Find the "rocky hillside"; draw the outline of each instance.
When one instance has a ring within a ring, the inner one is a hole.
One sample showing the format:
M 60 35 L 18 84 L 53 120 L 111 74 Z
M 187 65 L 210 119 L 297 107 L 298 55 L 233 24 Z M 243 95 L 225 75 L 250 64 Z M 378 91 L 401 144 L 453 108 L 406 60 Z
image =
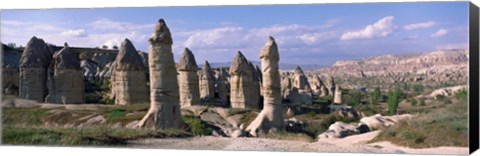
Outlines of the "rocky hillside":
M 464 81 L 468 80 L 469 51 L 464 49 L 458 49 L 454 50 L 440 50 L 431 52 L 395 55 L 387 55 L 351 60 L 347 60 L 337 61 L 333 66 L 322 68 L 311 73 L 318 74 L 324 77 L 330 74 L 337 78 L 346 80 L 347 79 L 367 78 L 376 82 L 385 82 L 389 83 L 394 82 L 409 82 L 426 81 L 437 82 Z

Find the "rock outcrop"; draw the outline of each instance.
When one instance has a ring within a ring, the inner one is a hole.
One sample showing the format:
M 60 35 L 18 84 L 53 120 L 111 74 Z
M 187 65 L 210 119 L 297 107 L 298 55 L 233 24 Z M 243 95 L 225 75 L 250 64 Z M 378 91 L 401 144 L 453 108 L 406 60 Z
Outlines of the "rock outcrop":
M 178 77 L 179 89 L 180 95 L 180 106 L 183 107 L 188 106 L 197 105 L 201 104 L 200 98 L 199 85 L 199 80 L 197 72 L 198 72 L 198 66 L 195 60 L 195 58 L 192 52 L 187 48 L 186 47 L 177 65 L 177 69 L 179 74 Z
M 208 61 L 205 61 L 199 74 L 199 83 L 200 95 L 200 99 L 204 102 L 212 101 L 215 97 L 215 78 L 212 70 Z
M 262 64 L 263 85 L 262 90 L 264 97 L 263 105 L 263 109 L 260 113 L 256 118 L 246 129 L 251 135 L 256 136 L 260 133 L 267 133 L 271 131 L 279 131 L 284 129 L 283 107 L 282 104 L 280 77 L 279 70 L 279 54 L 277 45 L 272 37 L 269 37 L 269 39 L 260 53 L 260 57 Z
M 328 95 L 330 96 L 334 96 L 335 90 L 335 83 L 334 79 L 332 75 L 329 75 L 327 79 L 326 86 L 326 87 L 328 91 Z
M 48 88 L 48 94 L 46 98 L 45 97 L 45 102 L 49 103 L 66 104 L 78 104 L 85 103 L 84 86 L 84 81 L 81 67 L 80 66 L 80 61 L 77 55 L 71 51 L 69 47 L 66 42 L 64 48 L 54 54 L 51 64 L 48 71 L 48 80 L 47 84 Z
M 430 52 L 405 54 L 376 56 L 352 60 L 346 60 L 338 61 L 331 67 L 327 67 L 314 71 L 313 73 L 321 75 L 324 77 L 328 76 L 327 74 L 332 73 L 337 79 L 346 80 L 356 80 L 367 79 L 375 83 L 413 82 L 433 83 L 444 82 L 466 82 L 468 79 L 468 74 L 469 54 L 469 49 L 453 49 L 449 50 L 438 50 Z
M 111 96 L 115 101 L 115 105 L 124 105 L 145 103 L 148 102 L 148 89 L 146 77 L 145 72 L 145 68 L 140 55 L 138 55 L 137 51 L 129 39 L 125 39 L 121 44 L 120 50 L 112 66 L 112 73 L 110 78 L 111 90 Z
M 334 100 L 333 103 L 336 104 L 342 104 L 342 91 L 339 85 L 336 85 L 335 90 Z
M 148 121 L 153 124 L 156 129 L 161 129 L 180 128 L 184 126 L 181 116 L 179 101 L 179 93 L 177 75 L 175 64 L 172 51 L 172 45 L 173 43 L 171 34 L 168 27 L 163 19 L 159 19 L 154 30 L 153 35 L 149 40 L 150 43 L 149 54 L 150 86 L 150 109 L 140 122 L 135 127 L 145 127 Z
M 253 97 L 251 97 L 252 93 L 253 75 L 251 66 L 249 62 L 239 50 L 231 65 L 229 70 L 230 78 L 230 100 L 232 108 L 258 108 L 258 101 L 255 101 Z
M 222 102 L 226 105 L 229 103 L 228 95 L 229 89 L 229 85 L 228 80 L 224 78 L 223 74 L 219 74 L 216 80 L 216 92 L 218 96 L 218 97 L 221 101 Z
M 292 82 L 292 87 L 298 89 L 298 92 L 301 98 L 301 103 L 304 104 L 312 104 L 312 98 L 311 89 L 306 76 L 304 74 L 303 70 L 299 67 L 297 67 L 294 72 Z
M 52 53 L 44 41 L 34 36 L 30 40 L 27 44 L 22 55 L 20 60 L 19 91 L 19 98 L 38 101 L 43 103 L 48 93 L 47 86 L 47 73 L 52 57 Z

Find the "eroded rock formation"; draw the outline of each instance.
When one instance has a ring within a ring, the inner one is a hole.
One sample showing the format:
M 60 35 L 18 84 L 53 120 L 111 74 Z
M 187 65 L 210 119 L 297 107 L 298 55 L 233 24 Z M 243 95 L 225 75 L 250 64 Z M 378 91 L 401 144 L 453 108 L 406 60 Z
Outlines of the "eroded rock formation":
M 311 89 L 306 76 L 305 75 L 303 71 L 300 67 L 297 67 L 294 72 L 292 82 L 292 87 L 297 88 L 300 96 L 301 98 L 301 102 L 304 104 L 312 104 L 312 98 Z
M 203 102 L 207 102 L 213 100 L 215 96 L 215 78 L 212 70 L 208 61 L 205 61 L 201 70 L 199 74 L 199 82 L 200 94 L 200 98 Z
M 178 77 L 179 88 L 180 96 L 180 106 L 183 107 L 187 106 L 198 105 L 201 103 L 200 99 L 199 84 L 199 80 L 197 72 L 198 72 L 198 66 L 195 60 L 195 58 L 192 52 L 187 48 L 186 47 L 177 65 L 177 69 L 179 74 Z
M 45 98 L 48 93 L 47 86 L 47 71 L 51 61 L 52 57 L 51 51 L 43 40 L 33 36 L 27 44 L 22 55 L 20 60 L 19 91 L 19 97 L 24 99 L 33 100 L 40 102 L 44 102 Z
M 253 75 L 253 71 L 251 66 L 249 62 L 239 50 L 231 65 L 229 70 L 230 78 L 230 100 L 232 108 L 258 108 L 258 101 L 254 101 L 254 98 L 251 97 L 252 93 Z
M 163 19 L 159 19 L 154 30 L 153 36 L 149 40 L 150 44 L 149 53 L 150 87 L 150 109 L 140 122 L 135 127 L 142 127 L 148 125 L 148 122 L 152 123 L 156 129 L 180 128 L 184 125 L 181 118 L 179 100 L 179 95 L 177 73 L 172 51 L 172 45 L 173 43 L 171 34 L 168 27 Z
M 54 54 L 51 64 L 48 70 L 48 80 L 47 84 L 48 88 L 48 94 L 46 98 L 45 97 L 45 102 L 49 103 L 66 104 L 80 104 L 85 102 L 84 87 L 84 82 L 82 74 L 82 70 L 80 66 L 80 61 L 77 55 L 73 53 L 66 42 L 64 48 Z
M 148 102 L 148 89 L 146 77 L 145 72 L 145 68 L 140 55 L 138 55 L 137 51 L 129 39 L 125 39 L 122 43 L 118 54 L 112 66 L 112 73 L 110 78 L 111 90 L 112 97 L 115 101 L 115 104 L 120 105 L 136 104 Z
M 279 58 L 278 48 L 273 38 L 269 36 L 269 39 L 260 53 L 260 57 L 262 65 L 263 85 L 262 90 L 264 97 L 263 105 L 264 105 L 263 109 L 260 113 L 256 118 L 246 129 L 251 135 L 256 136 L 260 133 L 267 133 L 271 131 L 279 131 L 284 129 L 283 108 L 281 98 L 281 87 L 279 69 L 278 63 L 280 56 Z
M 335 90 L 334 100 L 333 103 L 338 104 L 342 104 L 342 90 L 339 85 L 336 85 Z

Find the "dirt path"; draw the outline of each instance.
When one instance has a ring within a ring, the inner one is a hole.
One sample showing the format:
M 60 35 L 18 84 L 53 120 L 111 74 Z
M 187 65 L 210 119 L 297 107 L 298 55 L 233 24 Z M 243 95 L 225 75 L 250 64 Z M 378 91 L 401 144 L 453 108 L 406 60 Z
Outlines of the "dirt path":
M 231 138 L 215 137 L 209 136 L 184 139 L 145 139 L 133 141 L 130 142 L 132 147 L 145 148 L 179 149 L 221 150 L 232 150 L 265 151 L 283 151 L 306 152 L 332 152 L 337 153 L 341 152 L 354 153 L 399 153 L 422 154 L 468 154 L 468 148 L 464 147 L 440 147 L 436 148 L 414 149 L 397 146 L 387 142 L 380 142 L 369 144 L 365 143 L 369 140 L 378 135 L 379 131 L 375 131 L 359 135 L 356 135 L 340 139 L 335 139 L 321 140 L 313 143 L 298 141 L 277 140 L 261 138 Z

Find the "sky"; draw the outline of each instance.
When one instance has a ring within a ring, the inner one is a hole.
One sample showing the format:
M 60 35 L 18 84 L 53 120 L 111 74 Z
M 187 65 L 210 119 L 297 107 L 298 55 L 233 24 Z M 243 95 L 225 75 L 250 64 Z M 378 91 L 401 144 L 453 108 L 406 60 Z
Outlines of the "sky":
M 331 65 L 336 61 L 388 54 L 396 54 L 422 52 L 427 52 L 442 49 L 468 48 L 468 2 L 418 2 L 416 3 L 374 3 L 352 4 L 268 5 L 244 6 L 213 6 L 116 8 L 70 9 L 16 10 L 1 10 L 0 15 L 0 38 L 3 43 L 14 43 L 25 46 L 28 41 L 34 35 L 56 45 L 62 45 L 66 41 L 70 46 L 81 47 L 95 47 L 119 45 L 126 38 L 132 41 L 137 50 L 148 52 L 148 39 L 152 34 L 156 21 L 160 18 L 164 18 L 173 36 L 173 51 L 176 62 L 186 46 L 193 52 L 198 63 L 203 63 L 206 59 L 210 62 L 228 62 L 232 61 L 237 51 L 241 51 L 249 60 L 258 61 L 258 55 L 269 36 L 273 36 L 278 44 L 280 55 L 280 63 Z

